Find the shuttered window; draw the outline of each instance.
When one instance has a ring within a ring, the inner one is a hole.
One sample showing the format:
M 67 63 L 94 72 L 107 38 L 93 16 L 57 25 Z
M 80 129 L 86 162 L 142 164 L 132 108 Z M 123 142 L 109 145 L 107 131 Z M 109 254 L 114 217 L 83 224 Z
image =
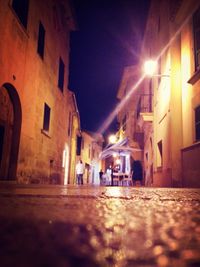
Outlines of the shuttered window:
M 28 14 L 29 0 L 13 0 L 12 3 L 12 7 L 20 21 L 23 25 L 26 29 L 27 27 Z
M 193 22 L 194 38 L 194 45 L 195 61 L 195 70 L 199 70 L 200 68 L 200 7 L 195 13 L 193 17 Z
M 196 141 L 200 141 L 200 106 L 197 106 L 195 109 L 195 129 Z

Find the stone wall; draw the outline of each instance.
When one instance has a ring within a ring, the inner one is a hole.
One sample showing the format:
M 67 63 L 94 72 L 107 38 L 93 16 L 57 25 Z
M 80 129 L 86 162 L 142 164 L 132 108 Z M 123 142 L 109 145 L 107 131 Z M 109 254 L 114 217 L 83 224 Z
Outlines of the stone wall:
M 18 107 L 15 102 L 10 96 L 8 87 L 3 88 L 4 83 L 9 83 L 13 90 L 19 98 L 19 103 L 22 113 L 20 124 L 20 129 L 21 133 L 19 137 L 15 142 L 19 141 L 17 167 L 17 171 L 13 177 L 4 174 L 4 179 L 16 179 L 21 183 L 63 183 L 64 169 L 62 162 L 63 160 L 63 155 L 66 145 L 70 143 L 70 138 L 67 134 L 68 118 L 68 84 L 69 48 L 69 34 L 72 29 L 66 18 L 70 12 L 68 2 L 48 0 L 48 5 L 46 1 L 29 0 L 28 21 L 26 29 L 22 24 L 14 9 L 10 0 L 5 1 L 0 0 L 0 33 L 1 37 L 0 52 L 0 86 L 1 94 L 7 93 L 10 98 L 10 102 L 15 114 Z M 39 25 L 41 22 L 44 27 L 45 31 L 44 54 L 43 59 L 38 53 L 38 47 Z M 64 85 L 62 91 L 58 86 L 59 61 L 61 57 L 65 65 L 64 80 Z M 44 108 L 45 102 L 50 108 L 50 119 L 49 130 L 43 130 Z M 0 114 L 6 113 L 1 105 L 0 110 Z M 5 166 L 1 168 L 0 173 Z

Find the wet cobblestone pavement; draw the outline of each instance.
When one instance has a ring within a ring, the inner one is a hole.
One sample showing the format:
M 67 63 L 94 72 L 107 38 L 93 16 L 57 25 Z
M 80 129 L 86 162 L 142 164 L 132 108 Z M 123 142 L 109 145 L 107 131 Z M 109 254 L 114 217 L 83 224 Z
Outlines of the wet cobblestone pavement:
M 73 186 L 69 187 L 59 186 L 45 186 L 41 187 L 35 186 L 25 186 L 0 184 L 0 199 L 1 203 L 0 216 L 0 266 L 22 266 L 94 267 L 99 266 L 103 267 L 112 266 L 120 267 L 129 266 L 143 266 L 148 267 L 152 266 L 171 267 L 200 266 L 200 189 L 137 188 L 119 187 L 99 187 Z

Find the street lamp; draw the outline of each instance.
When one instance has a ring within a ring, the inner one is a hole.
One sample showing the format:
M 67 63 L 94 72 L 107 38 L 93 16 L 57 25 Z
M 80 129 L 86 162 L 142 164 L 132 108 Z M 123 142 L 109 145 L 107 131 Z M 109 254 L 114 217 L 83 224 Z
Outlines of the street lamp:
M 147 60 L 144 64 L 144 70 L 145 74 L 149 76 L 153 76 L 157 68 L 157 61 L 153 60 Z
M 121 160 L 120 159 L 116 159 L 116 164 L 118 164 L 118 166 L 121 162 Z
M 144 64 L 144 71 L 147 76 L 154 77 L 170 77 L 170 75 L 166 74 L 160 74 L 162 73 L 156 74 L 158 64 L 156 60 L 147 60 Z
M 115 135 L 113 134 L 114 135 L 110 135 L 108 139 L 110 141 L 108 142 L 112 144 L 116 143 L 117 139 Z

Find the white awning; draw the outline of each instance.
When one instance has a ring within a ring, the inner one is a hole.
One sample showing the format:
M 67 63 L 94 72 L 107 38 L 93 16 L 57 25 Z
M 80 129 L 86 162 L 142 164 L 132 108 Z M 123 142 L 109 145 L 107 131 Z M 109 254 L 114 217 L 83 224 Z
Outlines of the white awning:
M 134 147 L 130 147 L 128 144 L 128 139 L 126 138 L 122 140 L 121 141 L 106 148 L 100 153 L 99 158 L 102 159 L 109 157 L 113 155 L 113 153 L 118 153 L 120 155 L 130 155 L 132 151 L 133 152 L 140 151 L 142 150 L 139 148 Z

